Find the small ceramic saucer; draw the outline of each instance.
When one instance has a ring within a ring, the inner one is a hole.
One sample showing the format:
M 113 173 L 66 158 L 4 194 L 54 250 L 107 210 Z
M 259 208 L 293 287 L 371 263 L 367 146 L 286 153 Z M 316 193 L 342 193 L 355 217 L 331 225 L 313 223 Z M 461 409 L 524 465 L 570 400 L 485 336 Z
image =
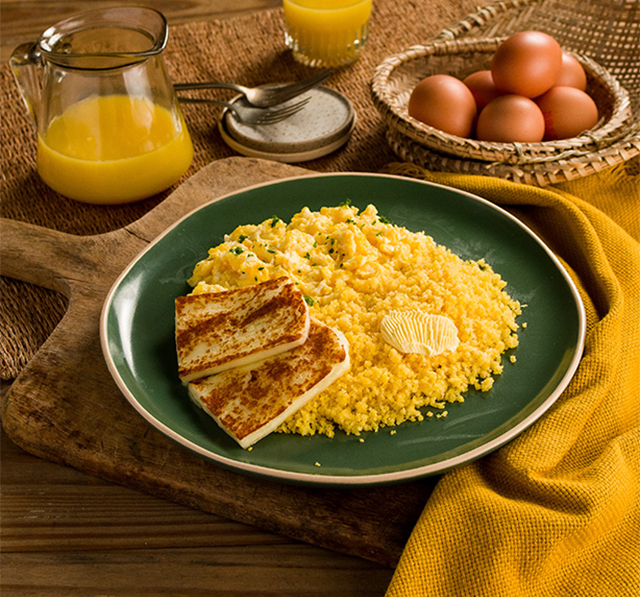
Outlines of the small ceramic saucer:
M 240 122 L 230 110 L 225 108 L 219 121 L 218 126 L 223 140 L 233 149 L 245 156 L 262 158 L 289 163 L 307 161 L 327 155 L 345 144 L 354 129 L 356 121 L 356 114 L 352 104 L 345 96 L 333 90 L 323 87 L 316 87 L 290 102 L 305 98 L 310 99 L 301 111 L 280 122 L 267 125 L 250 125 Z M 247 103 L 242 96 L 237 96 L 231 103 L 240 102 Z

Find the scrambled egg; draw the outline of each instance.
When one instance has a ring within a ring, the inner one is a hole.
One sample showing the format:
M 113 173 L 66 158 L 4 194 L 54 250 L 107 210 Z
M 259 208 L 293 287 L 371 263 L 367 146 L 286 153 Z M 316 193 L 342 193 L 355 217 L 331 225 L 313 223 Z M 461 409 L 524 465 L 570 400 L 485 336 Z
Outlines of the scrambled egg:
M 195 266 L 190 282 L 194 293 L 215 292 L 257 283 L 284 275 L 290 276 L 304 293 L 313 317 L 343 332 L 350 343 L 351 369 L 327 389 L 281 424 L 279 431 L 308 435 L 318 433 L 333 436 L 337 427 L 352 435 L 434 415 L 430 408 L 443 415 L 447 403 L 464 402 L 463 394 L 471 387 L 487 392 L 502 369 L 501 354 L 518 345 L 516 317 L 521 314 L 521 306 L 505 292 L 506 282 L 484 261 L 463 260 L 422 232 L 415 233 L 386 221 L 372 204 L 362 211 L 347 204 L 336 207 L 323 207 L 318 213 L 304 207 L 288 224 L 274 216 L 260 224 L 239 226 Z M 434 356 L 402 353 L 382 339 L 379 325 L 387 312 L 415 309 L 450 318 L 458 330 L 459 343 L 455 350 Z

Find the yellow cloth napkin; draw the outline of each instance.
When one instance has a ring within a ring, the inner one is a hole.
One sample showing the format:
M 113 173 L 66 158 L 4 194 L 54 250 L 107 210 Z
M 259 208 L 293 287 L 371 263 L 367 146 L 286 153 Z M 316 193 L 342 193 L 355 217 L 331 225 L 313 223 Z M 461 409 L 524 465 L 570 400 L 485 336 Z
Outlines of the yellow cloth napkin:
M 513 211 L 537 231 L 566 265 L 581 291 L 587 314 L 587 332 L 584 356 L 573 380 L 548 413 L 511 443 L 483 459 L 445 474 L 439 481 L 406 546 L 387 593 L 387 597 L 639 597 L 640 591 L 640 404 L 640 200 L 637 175 L 628 174 L 624 167 L 545 190 L 487 177 L 428 172 L 409 164 L 394 164 L 385 170 L 448 185 L 474 193 Z

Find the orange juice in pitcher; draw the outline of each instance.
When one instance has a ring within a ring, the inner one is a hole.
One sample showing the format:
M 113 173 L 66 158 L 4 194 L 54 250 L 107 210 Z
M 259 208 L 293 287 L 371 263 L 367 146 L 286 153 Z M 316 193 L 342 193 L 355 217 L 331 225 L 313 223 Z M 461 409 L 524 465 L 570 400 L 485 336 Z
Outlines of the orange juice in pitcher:
M 193 158 L 192 143 L 161 57 L 168 38 L 167 23 L 162 14 L 152 9 L 137 6 L 95 10 L 63 21 L 47 29 L 37 42 L 24 44 L 14 50 L 10 63 L 24 100 L 37 126 L 37 169 L 44 182 L 62 195 L 87 203 L 114 204 L 135 201 L 151 196 L 171 186 L 186 172 Z
M 192 145 L 184 124 L 180 119 L 176 122 L 168 110 L 148 100 L 119 95 L 91 97 L 69 107 L 64 113 L 53 120 L 44 134 L 38 136 L 37 168 L 40 176 L 50 187 L 67 197 L 93 203 L 120 203 L 138 200 L 160 192 L 180 178 L 190 165 L 193 155 Z

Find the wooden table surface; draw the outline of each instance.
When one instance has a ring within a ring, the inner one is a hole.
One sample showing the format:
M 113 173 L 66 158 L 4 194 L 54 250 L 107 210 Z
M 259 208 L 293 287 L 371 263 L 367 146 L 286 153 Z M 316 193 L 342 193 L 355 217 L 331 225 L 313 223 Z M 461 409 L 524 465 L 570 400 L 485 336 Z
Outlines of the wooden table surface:
M 0 448 L 1 466 L 1 558 L 0 593 L 4 597 L 22 596 L 79 596 L 207 595 L 226 596 L 291 595 L 373 596 L 383 595 L 393 573 L 389 568 L 291 540 L 252 527 L 146 495 L 31 456 L 12 443 L 2 431 Z M 124 4 L 100 0 L 89 1 L 1 0 L 1 60 L 7 61 L 15 45 L 36 38 L 47 26 L 69 15 L 91 8 Z M 193 0 L 189 2 L 159 0 L 149 3 L 163 12 L 171 25 L 200 20 L 225 18 L 280 5 L 280 0 Z

